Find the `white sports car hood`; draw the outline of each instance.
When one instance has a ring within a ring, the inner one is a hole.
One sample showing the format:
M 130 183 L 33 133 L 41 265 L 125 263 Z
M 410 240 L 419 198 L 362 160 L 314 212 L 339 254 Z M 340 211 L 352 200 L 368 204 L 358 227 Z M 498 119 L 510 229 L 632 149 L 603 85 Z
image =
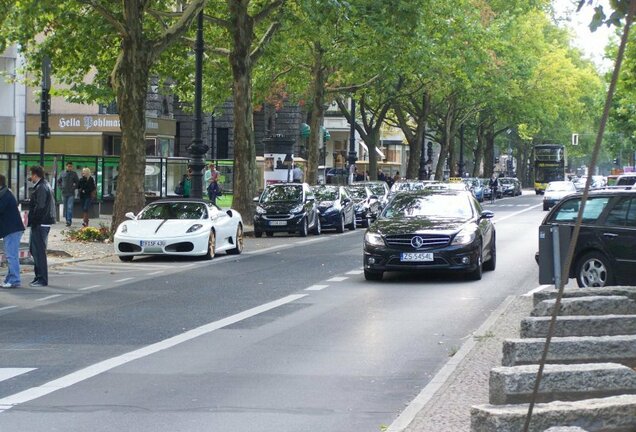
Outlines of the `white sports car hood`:
M 187 230 L 195 224 L 205 225 L 205 220 L 133 220 L 125 222 L 127 226 L 127 232 L 123 235 L 134 237 L 152 238 L 153 237 L 162 238 L 180 236 L 185 235 Z M 195 232 L 201 232 L 200 229 Z

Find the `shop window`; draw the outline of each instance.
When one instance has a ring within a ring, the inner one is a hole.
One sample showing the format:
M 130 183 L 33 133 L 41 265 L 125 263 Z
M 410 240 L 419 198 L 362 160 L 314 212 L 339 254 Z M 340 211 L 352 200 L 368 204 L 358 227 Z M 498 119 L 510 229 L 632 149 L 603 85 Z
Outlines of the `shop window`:
M 117 156 L 121 154 L 121 142 L 122 140 L 120 136 L 112 136 L 106 135 L 104 137 L 103 154 L 106 156 Z
M 145 140 L 146 144 L 146 156 L 154 156 L 158 155 L 157 148 L 157 144 L 156 139 L 152 138 L 153 139 L 147 139 Z

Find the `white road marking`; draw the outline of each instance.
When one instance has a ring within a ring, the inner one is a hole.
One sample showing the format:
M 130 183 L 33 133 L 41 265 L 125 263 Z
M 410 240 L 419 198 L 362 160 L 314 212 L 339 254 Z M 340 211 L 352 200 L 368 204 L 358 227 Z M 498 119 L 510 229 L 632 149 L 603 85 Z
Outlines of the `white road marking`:
M 552 285 L 540 285 L 539 287 L 535 288 L 524 294 L 522 296 L 526 297 L 530 297 L 531 296 L 536 292 L 543 291 L 541 290 L 547 289 L 552 287 Z
M 73 385 L 96 376 L 120 366 L 170 348 L 225 327 L 286 304 L 293 302 L 306 296 L 306 294 L 290 295 L 289 296 L 258 306 L 217 321 L 209 323 L 199 327 L 147 346 L 97 363 L 49 382 L 0 399 L 0 412 L 49 394 L 61 389 L 67 388 Z
M 157 271 L 150 273 L 146 274 L 148 275 L 153 275 L 160 274 L 164 272 L 164 270 L 159 270 L 161 271 Z
M 36 369 L 34 368 L 0 368 L 0 381 L 3 381 L 28 372 L 29 372 Z
M 330 279 L 326 280 L 326 282 L 340 282 L 345 280 L 349 278 L 348 277 L 344 277 L 340 276 L 342 277 L 334 277 Z
M 304 290 L 311 291 L 318 291 L 328 287 L 328 285 L 313 285 L 309 287 Z
M 94 285 L 90 286 L 77 289 L 80 291 L 83 291 L 92 289 L 97 288 L 103 286 L 101 285 Z
M 117 283 L 123 282 L 134 279 L 134 277 L 130 277 L 121 279 L 114 281 Z
M 344 274 L 353 275 L 359 275 L 363 273 L 363 270 L 354 270 L 350 271 Z
M 45 301 L 53 298 L 60 297 L 61 297 L 61 294 L 57 294 L 48 296 L 38 299 L 34 300 L 39 302 L 41 301 Z
M 15 308 L 17 308 L 17 306 L 13 305 L 9 306 L 7 306 L 0 308 L 0 311 L 7 310 Z
M 537 208 L 542 206 L 542 204 L 538 204 L 524 209 L 506 216 L 497 219 L 495 215 L 495 220 L 493 220 L 493 223 L 495 223 L 509 219 L 527 211 Z

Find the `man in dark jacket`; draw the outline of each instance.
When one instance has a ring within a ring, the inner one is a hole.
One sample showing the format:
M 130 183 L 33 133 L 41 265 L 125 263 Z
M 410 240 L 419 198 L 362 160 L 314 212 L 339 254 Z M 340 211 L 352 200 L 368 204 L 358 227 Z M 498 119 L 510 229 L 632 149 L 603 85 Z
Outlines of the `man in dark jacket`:
M 64 214 L 66 221 L 66 227 L 71 226 L 72 222 L 73 208 L 75 196 L 75 191 L 78 187 L 79 182 L 79 178 L 73 167 L 73 163 L 69 162 L 66 165 L 66 171 L 60 176 L 59 181 L 61 186 L 64 208 Z
M 43 168 L 40 166 L 33 166 L 30 168 L 31 176 L 31 180 L 34 185 L 30 200 L 29 206 L 28 225 L 31 229 L 30 234 L 30 252 L 34 261 L 34 269 L 35 277 L 29 286 L 38 287 L 48 285 L 48 266 L 46 253 L 48 236 L 51 226 L 55 221 L 55 200 L 49 184 L 44 178 Z
M 4 241 L 4 249 L 6 258 L 8 265 L 8 272 L 1 286 L 4 288 L 18 288 L 21 283 L 19 261 L 19 244 L 25 228 L 19 213 L 17 202 L 13 194 L 6 185 L 6 177 L 0 174 L 0 236 Z

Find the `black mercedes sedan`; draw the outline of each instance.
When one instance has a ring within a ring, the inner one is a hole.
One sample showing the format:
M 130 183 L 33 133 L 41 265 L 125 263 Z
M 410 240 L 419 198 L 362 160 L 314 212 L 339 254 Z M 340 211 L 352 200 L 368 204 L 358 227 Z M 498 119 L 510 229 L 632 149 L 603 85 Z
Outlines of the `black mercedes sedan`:
M 448 270 L 465 272 L 471 280 L 481 280 L 483 270 L 494 270 L 496 263 L 496 246 L 495 229 L 491 219 L 495 214 L 490 211 L 485 211 L 470 192 L 460 191 L 423 191 L 399 192 L 383 211 L 377 221 L 371 225 L 365 234 L 363 250 L 364 275 L 367 280 L 381 280 L 385 271 L 421 271 Z

